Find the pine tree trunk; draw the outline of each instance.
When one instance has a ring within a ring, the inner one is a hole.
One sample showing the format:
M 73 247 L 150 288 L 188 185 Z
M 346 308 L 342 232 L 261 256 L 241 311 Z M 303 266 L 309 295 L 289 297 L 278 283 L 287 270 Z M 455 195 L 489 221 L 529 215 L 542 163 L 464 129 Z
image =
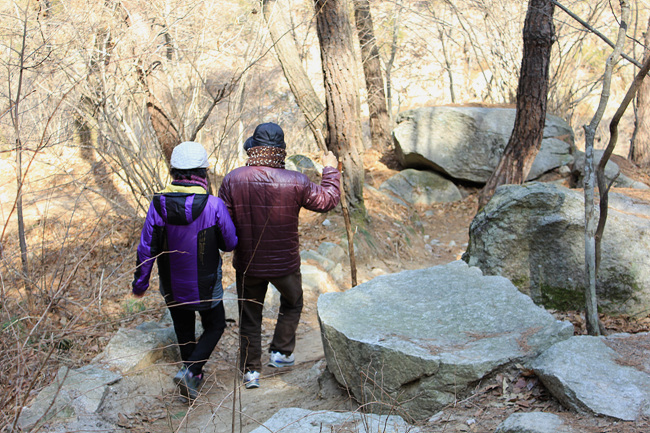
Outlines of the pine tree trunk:
M 317 23 L 317 31 L 320 45 L 326 100 L 326 113 L 328 134 L 327 147 L 336 154 L 342 164 L 344 189 L 352 218 L 358 221 L 365 220 L 365 208 L 363 200 L 363 163 L 361 155 L 363 148 L 359 120 L 359 106 L 354 67 L 355 63 L 349 14 L 344 0 L 315 0 Z
M 650 166 L 650 82 L 646 79 L 641 85 L 638 91 L 637 98 L 637 110 L 635 124 L 635 129 L 629 153 L 629 158 L 638 165 L 647 167 Z M 644 42 L 646 47 L 650 47 L 650 20 L 649 20 Z M 650 49 L 646 48 L 644 52 L 644 61 L 650 56 Z
M 498 186 L 505 184 L 521 184 L 526 178 L 541 145 L 546 114 L 549 70 L 551 47 L 555 40 L 555 31 L 553 21 L 554 5 L 553 0 L 530 0 L 523 32 L 524 46 L 517 96 L 517 112 L 512 135 L 496 168 L 488 180 L 479 197 L 479 208 L 483 207 L 489 200 Z
M 383 153 L 390 149 L 391 142 L 390 125 L 390 118 L 387 110 L 387 106 L 378 47 L 377 47 L 369 1 L 365 0 L 353 0 L 356 26 L 361 48 L 362 62 L 368 96 L 369 120 L 372 144 L 374 148 Z
M 289 86 L 295 98 L 297 103 L 305 117 L 306 123 L 312 132 L 317 143 L 321 142 L 319 148 L 325 145 L 323 138 L 327 132 L 325 108 L 315 91 L 301 63 L 300 56 L 292 35 L 292 29 L 290 23 L 286 20 L 285 13 L 287 5 L 283 5 L 280 0 L 263 0 L 263 13 L 274 45 L 274 49 L 278 58 Z

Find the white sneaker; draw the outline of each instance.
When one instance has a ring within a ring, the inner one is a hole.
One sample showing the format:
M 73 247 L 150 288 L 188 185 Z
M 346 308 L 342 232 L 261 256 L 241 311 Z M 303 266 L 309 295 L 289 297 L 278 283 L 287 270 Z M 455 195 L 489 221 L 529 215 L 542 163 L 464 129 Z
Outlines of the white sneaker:
M 287 356 L 282 354 L 278 352 L 271 352 L 270 359 L 267 365 L 273 367 L 277 368 L 293 366 L 294 365 L 295 359 L 293 353 Z
M 246 389 L 257 388 L 261 387 L 260 386 L 259 382 L 260 374 L 260 373 L 256 371 L 250 371 L 246 373 L 245 373 L 243 377 L 243 381 Z

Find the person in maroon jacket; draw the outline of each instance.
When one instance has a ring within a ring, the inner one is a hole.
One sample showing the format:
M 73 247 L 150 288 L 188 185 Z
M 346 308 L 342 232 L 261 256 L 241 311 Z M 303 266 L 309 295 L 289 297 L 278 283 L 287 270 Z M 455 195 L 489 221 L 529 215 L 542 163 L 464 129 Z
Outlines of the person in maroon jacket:
M 338 159 L 330 152 L 324 154 L 322 161 L 324 166 L 320 185 L 311 182 L 307 176 L 298 172 L 285 169 L 286 145 L 281 127 L 274 123 L 264 123 L 257 126 L 252 136 L 246 140 L 244 147 L 248 155 L 246 166 L 235 169 L 225 176 L 218 195 L 225 202 L 236 228 L 238 243 L 233 255 L 240 314 L 240 368 L 246 388 L 258 388 L 262 364 L 261 329 L 264 300 L 269 282 L 280 291 L 280 309 L 270 349 L 270 360 L 267 365 L 273 367 L 292 366 L 294 362 L 295 335 L 303 305 L 303 295 L 300 268 L 299 239 L 298 226 L 300 208 L 326 213 L 338 204 L 340 197 L 340 173 L 336 168 Z

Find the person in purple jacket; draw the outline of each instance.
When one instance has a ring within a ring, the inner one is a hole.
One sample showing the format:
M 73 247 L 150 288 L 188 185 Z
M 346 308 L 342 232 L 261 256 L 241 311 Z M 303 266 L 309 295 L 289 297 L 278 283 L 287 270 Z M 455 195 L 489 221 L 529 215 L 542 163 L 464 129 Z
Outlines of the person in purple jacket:
M 148 288 L 153 261 L 157 259 L 160 291 L 170 312 L 177 338 L 183 364 L 174 380 L 179 386 L 182 395 L 191 400 L 197 399 L 199 386 L 203 378 L 203 368 L 224 332 L 226 325 L 223 297 L 221 258 L 219 251 L 233 251 L 238 241 L 233 223 L 223 200 L 208 193 L 207 174 L 208 162 L 207 153 L 201 144 L 194 142 L 183 142 L 174 148 L 170 161 L 172 182 L 162 192 L 155 194 L 148 210 L 137 251 L 137 266 L 132 284 L 133 296 L 142 297 Z M 204 331 L 197 342 L 195 334 L 196 311 L 200 316 Z

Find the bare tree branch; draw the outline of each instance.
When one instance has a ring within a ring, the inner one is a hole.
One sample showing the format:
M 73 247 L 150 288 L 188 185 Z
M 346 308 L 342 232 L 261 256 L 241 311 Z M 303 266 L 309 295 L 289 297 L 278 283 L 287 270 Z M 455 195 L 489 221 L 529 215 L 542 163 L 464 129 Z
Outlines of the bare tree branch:
M 556 0 L 552 0 L 555 5 L 561 9 L 571 17 L 582 25 L 588 30 L 593 33 L 600 38 L 612 48 L 616 49 L 616 44 L 610 40 L 604 35 L 597 30 L 579 17 L 574 13 Z M 631 63 L 640 68 L 643 66 L 636 60 L 630 57 L 624 53 L 619 53 L 619 55 Z M 624 24 L 627 26 L 627 23 Z
M 621 8 L 621 25 L 618 32 L 617 42 L 614 50 L 607 60 L 603 80 L 603 87 L 598 107 L 589 125 L 584 125 L 585 137 L 585 176 L 584 185 L 585 207 L 585 274 L 587 281 L 587 286 L 585 291 L 586 305 L 585 317 L 587 330 L 590 335 L 601 335 L 600 326 L 598 316 L 596 287 L 597 275 L 596 238 L 596 222 L 594 200 L 593 146 L 596 130 L 604 114 L 610 96 L 612 75 L 614 65 L 621 54 L 625 40 L 630 11 L 629 3 L 625 0 L 620 0 Z

